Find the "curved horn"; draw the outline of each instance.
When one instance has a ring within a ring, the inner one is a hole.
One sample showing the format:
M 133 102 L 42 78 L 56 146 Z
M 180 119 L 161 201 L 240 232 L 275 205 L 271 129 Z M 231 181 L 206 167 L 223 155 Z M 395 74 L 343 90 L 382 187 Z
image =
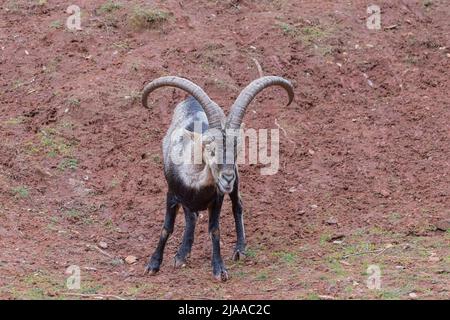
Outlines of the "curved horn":
M 288 105 L 292 102 L 294 97 L 294 93 L 292 84 L 288 81 L 280 77 L 274 76 L 266 76 L 257 79 L 251 82 L 248 86 L 243 89 L 239 95 L 231 108 L 230 113 L 228 117 L 227 124 L 230 128 L 235 129 L 239 129 L 241 125 L 246 110 L 248 106 L 257 94 L 267 87 L 275 85 L 283 87 L 287 92 L 289 96 L 289 100 Z
M 183 90 L 187 92 L 193 96 L 200 104 L 203 108 L 206 114 L 209 124 L 210 128 L 216 128 L 221 126 L 221 121 L 225 116 L 223 111 L 215 102 L 211 100 L 208 96 L 200 87 L 189 80 L 180 77 L 172 76 L 165 76 L 154 80 L 146 85 L 144 88 L 142 98 L 142 103 L 144 107 L 148 108 L 147 99 L 149 94 L 156 89 L 165 86 L 175 87 Z

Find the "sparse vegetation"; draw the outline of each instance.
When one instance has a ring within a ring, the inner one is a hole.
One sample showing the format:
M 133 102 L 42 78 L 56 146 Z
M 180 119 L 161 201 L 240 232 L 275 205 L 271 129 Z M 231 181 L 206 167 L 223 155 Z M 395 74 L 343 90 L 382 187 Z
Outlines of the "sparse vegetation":
M 69 141 L 60 135 L 57 129 L 48 127 L 42 129 L 38 135 L 40 139 L 40 143 L 37 145 L 33 143 L 28 143 L 27 149 L 28 148 L 32 154 L 33 153 L 46 152 L 47 156 L 53 158 L 57 156 L 68 156 L 71 154 L 74 143 Z
M 17 116 L 19 117 L 11 118 L 10 119 L 5 121 L 4 123 L 7 125 L 17 125 L 23 123 L 23 121 L 26 119 L 22 116 Z
M 60 20 L 56 20 L 52 22 L 51 21 L 50 27 L 57 29 L 58 29 L 62 28 L 62 24 Z
M 78 166 L 78 160 L 73 158 L 66 158 L 62 160 L 58 166 L 58 169 L 64 171 L 67 169 L 75 170 Z
M 300 42 L 306 45 L 314 45 L 315 49 L 322 55 L 327 55 L 332 51 L 332 47 L 323 43 L 325 39 L 329 36 L 329 31 L 327 31 L 323 28 L 319 26 L 315 25 L 310 25 L 301 27 L 283 22 L 278 22 L 277 25 L 283 32 L 287 36 L 288 36 L 298 42 Z
M 119 2 L 108 0 L 108 1 L 102 4 L 99 8 L 99 12 L 102 13 L 110 13 L 119 9 L 122 8 L 122 4 Z
M 77 98 L 68 98 L 67 101 L 67 103 L 69 106 L 76 107 L 80 106 L 80 102 L 81 103 L 79 99 Z
M 170 16 L 169 12 L 157 9 L 153 9 L 145 8 L 139 6 L 135 6 L 129 16 L 129 24 L 134 28 L 139 30 L 146 29 L 153 29 L 159 27 L 160 25 L 168 20 Z
M 27 187 L 23 186 L 13 187 L 12 191 L 16 198 L 27 198 L 29 195 L 29 191 Z

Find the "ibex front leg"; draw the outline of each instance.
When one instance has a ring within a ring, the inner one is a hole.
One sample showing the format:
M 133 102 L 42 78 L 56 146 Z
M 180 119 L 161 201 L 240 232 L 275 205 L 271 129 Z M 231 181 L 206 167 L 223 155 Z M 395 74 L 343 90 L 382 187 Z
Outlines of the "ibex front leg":
M 175 268 L 182 267 L 187 263 L 187 259 L 190 255 L 192 246 L 194 240 L 194 236 L 195 230 L 198 214 L 197 212 L 192 211 L 186 207 L 183 206 L 185 217 L 185 228 L 182 242 L 177 252 L 174 259 L 174 264 Z
M 175 220 L 178 211 L 180 206 L 176 201 L 175 197 L 172 194 L 168 193 L 166 203 L 166 213 L 164 223 L 156 250 L 151 257 L 149 262 L 146 267 L 145 271 L 152 275 L 156 274 L 159 270 L 163 259 L 163 255 L 166 243 L 168 239 L 173 232 Z
M 222 259 L 220 251 L 220 232 L 219 223 L 220 213 L 223 201 L 223 195 L 218 195 L 216 199 L 212 202 L 208 210 L 209 212 L 209 232 L 211 237 L 212 243 L 212 261 L 213 275 L 215 279 L 220 281 L 224 281 L 228 280 L 228 274 L 225 266 Z

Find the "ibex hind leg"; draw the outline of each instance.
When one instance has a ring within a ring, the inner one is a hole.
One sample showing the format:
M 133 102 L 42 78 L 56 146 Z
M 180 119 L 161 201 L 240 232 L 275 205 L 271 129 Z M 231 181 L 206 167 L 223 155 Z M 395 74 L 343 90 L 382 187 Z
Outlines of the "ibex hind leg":
M 232 204 L 232 209 L 235 222 L 235 226 L 236 230 L 237 240 L 236 244 L 232 258 L 235 261 L 242 260 L 245 256 L 246 241 L 245 236 L 245 231 L 243 217 L 243 208 L 241 199 L 239 193 L 239 185 L 238 176 L 236 173 L 236 178 L 234 187 L 232 193 L 230 193 L 230 197 Z
M 198 214 L 197 212 L 192 211 L 185 207 L 183 207 L 185 218 L 185 228 L 182 242 L 174 258 L 174 268 L 184 267 L 186 265 L 188 257 L 190 256 L 191 251 L 194 240 L 194 236 L 195 230 Z
M 156 274 L 159 270 L 163 259 L 164 250 L 168 239 L 173 232 L 176 216 L 180 206 L 176 201 L 175 197 L 172 194 L 168 193 L 166 203 L 166 213 L 164 222 L 159 241 L 157 247 L 146 266 L 145 271 L 152 275 Z
M 229 277 L 228 273 L 221 256 L 220 247 L 220 234 L 219 221 L 221 208 L 223 200 L 223 196 L 218 196 L 213 202 L 208 209 L 209 213 L 209 232 L 211 237 L 212 245 L 212 260 L 213 276 L 215 280 L 222 281 L 227 281 Z

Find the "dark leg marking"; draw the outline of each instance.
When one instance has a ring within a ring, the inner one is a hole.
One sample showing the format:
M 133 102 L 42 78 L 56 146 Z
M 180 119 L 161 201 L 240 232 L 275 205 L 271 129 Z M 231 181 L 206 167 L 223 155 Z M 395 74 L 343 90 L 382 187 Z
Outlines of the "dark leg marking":
M 174 261 L 174 265 L 176 268 L 186 266 L 187 259 L 190 255 L 192 246 L 193 245 L 195 229 L 198 215 L 198 213 L 192 211 L 185 207 L 183 207 L 184 212 L 185 216 L 185 228 L 182 242 L 175 256 Z
M 223 195 L 218 195 L 216 199 L 213 201 L 208 210 L 209 212 L 209 232 L 211 237 L 212 243 L 212 261 L 213 275 L 216 280 L 221 281 L 228 281 L 228 273 L 222 259 L 220 251 L 220 235 L 219 220 L 221 208 L 223 201 Z
M 168 192 L 166 200 L 166 213 L 163 227 L 161 233 L 159 241 L 157 247 L 146 266 L 145 271 L 152 275 L 156 274 L 159 270 L 161 264 L 163 260 L 163 255 L 165 246 L 168 239 L 173 232 L 176 215 L 180 207 L 175 198 Z
M 232 210 L 235 222 L 236 233 L 237 235 L 237 240 L 232 259 L 235 261 L 245 257 L 245 246 L 246 248 L 245 231 L 243 217 L 243 213 L 242 202 L 239 194 L 239 190 L 238 175 L 236 171 L 236 179 L 234 187 L 232 193 L 230 193 L 230 197 L 232 204 Z

